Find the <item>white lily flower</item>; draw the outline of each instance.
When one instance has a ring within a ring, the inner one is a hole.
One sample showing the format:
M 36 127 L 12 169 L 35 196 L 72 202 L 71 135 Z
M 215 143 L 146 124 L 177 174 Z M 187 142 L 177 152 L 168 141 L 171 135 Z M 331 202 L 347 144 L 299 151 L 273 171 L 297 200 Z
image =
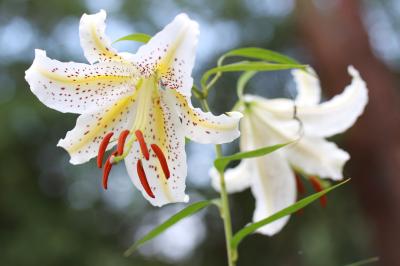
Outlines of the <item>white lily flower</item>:
M 227 170 L 225 174 L 227 189 L 229 193 L 238 192 L 250 187 L 257 203 L 252 220 L 258 221 L 271 215 L 295 203 L 297 194 L 295 174 L 293 168 L 306 175 L 339 180 L 343 178 L 342 174 L 343 166 L 350 157 L 348 153 L 340 149 L 332 142 L 328 142 L 325 138 L 343 132 L 354 124 L 357 118 L 361 115 L 368 100 L 366 84 L 360 76 L 357 70 L 350 66 L 347 70 L 352 77 L 352 81 L 341 94 L 328 101 L 320 103 L 321 91 L 319 81 L 311 69 L 307 72 L 300 70 L 292 71 L 297 87 L 298 93 L 295 101 L 288 99 L 266 99 L 261 97 L 249 95 L 244 96 L 244 116 L 240 124 L 241 133 L 240 150 L 247 151 L 276 144 L 289 142 L 298 138 L 300 130 L 302 132 L 300 140 L 289 146 L 262 157 L 242 160 L 238 166 Z M 273 235 L 280 231 L 287 222 L 290 217 L 285 217 L 261 228 L 258 233 Z M 213 168 L 210 172 L 214 188 L 219 189 L 219 175 Z M 295 103 L 297 107 L 297 116 L 302 123 L 302 130 L 298 121 L 294 119 L 294 107 Z
M 26 79 L 33 93 L 46 105 L 61 112 L 80 113 L 76 125 L 58 144 L 70 153 L 72 164 L 81 164 L 98 155 L 99 167 L 102 167 L 102 158 L 106 148 L 110 149 L 117 143 L 110 137 L 119 135 L 118 148 L 109 158 L 104 166 L 103 182 L 106 189 L 108 175 L 112 165 L 125 158 L 126 168 L 134 184 L 153 205 L 160 206 L 168 203 L 187 201 L 185 193 L 185 182 L 187 171 L 185 148 L 185 137 L 201 143 L 223 143 L 231 141 L 239 136 L 238 126 L 241 113 L 235 112 L 225 115 L 215 116 L 192 106 L 190 97 L 193 80 L 191 76 L 199 33 L 198 24 L 188 18 L 187 14 L 180 14 L 168 25 L 145 45 L 141 46 L 136 54 L 119 53 L 112 47 L 105 33 L 106 12 L 102 10 L 98 14 L 82 16 L 79 29 L 81 45 L 90 64 L 86 64 L 70 62 L 66 63 L 48 58 L 45 51 L 37 50 L 32 66 L 26 71 Z

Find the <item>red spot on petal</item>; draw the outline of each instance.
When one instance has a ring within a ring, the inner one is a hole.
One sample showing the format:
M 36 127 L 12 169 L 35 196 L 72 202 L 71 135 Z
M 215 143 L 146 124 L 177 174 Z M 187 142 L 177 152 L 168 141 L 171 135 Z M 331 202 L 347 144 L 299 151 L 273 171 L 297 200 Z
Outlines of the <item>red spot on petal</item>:
M 122 131 L 120 135 L 118 140 L 117 151 L 117 155 L 122 155 L 123 153 L 125 143 L 126 139 L 130 132 L 129 130 L 126 130 Z
M 149 152 L 145 141 L 142 132 L 140 130 L 136 130 L 135 133 L 136 136 L 140 146 L 141 151 L 146 160 L 149 160 Z
M 323 190 L 323 187 L 319 179 L 314 176 L 310 176 L 309 179 L 310 182 L 316 192 L 319 192 Z M 326 207 L 327 203 L 327 199 L 326 195 L 324 195 L 320 197 L 320 203 L 322 207 Z
M 98 168 L 102 168 L 102 165 L 104 154 L 110 141 L 110 140 L 114 133 L 112 132 L 110 132 L 105 135 L 102 141 L 99 146 L 98 154 L 97 159 L 97 164 Z
M 139 159 L 137 163 L 137 171 L 139 178 L 140 181 L 144 189 L 148 195 L 149 196 L 152 198 L 155 198 L 155 196 L 152 191 L 150 187 L 144 170 L 143 167 L 141 160 Z
M 160 147 L 156 144 L 151 144 L 151 147 L 152 149 L 155 153 L 159 161 L 163 171 L 166 178 L 167 179 L 169 179 L 170 175 L 169 167 L 168 166 L 167 161 L 163 152 Z

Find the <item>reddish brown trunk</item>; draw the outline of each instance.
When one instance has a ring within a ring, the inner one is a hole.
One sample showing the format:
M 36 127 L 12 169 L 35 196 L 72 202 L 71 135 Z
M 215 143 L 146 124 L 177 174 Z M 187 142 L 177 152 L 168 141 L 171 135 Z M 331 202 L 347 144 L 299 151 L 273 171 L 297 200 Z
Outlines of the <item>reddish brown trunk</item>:
M 300 32 L 304 40 L 305 45 L 315 59 L 313 63 L 329 96 L 339 93 L 350 80 L 345 68 L 352 63 L 360 72 L 362 77 L 366 80 L 369 90 L 369 103 L 364 114 L 346 136 L 346 143 L 352 156 L 349 168 L 362 203 L 374 227 L 375 243 L 379 249 L 382 265 L 400 265 L 400 120 L 400 104 L 394 76 L 385 65 L 375 57 L 370 46 L 368 36 L 361 21 L 359 1 L 353 0 L 339 0 L 335 6 L 324 10 L 316 8 L 311 1 L 299 0 L 297 7 L 297 19 Z

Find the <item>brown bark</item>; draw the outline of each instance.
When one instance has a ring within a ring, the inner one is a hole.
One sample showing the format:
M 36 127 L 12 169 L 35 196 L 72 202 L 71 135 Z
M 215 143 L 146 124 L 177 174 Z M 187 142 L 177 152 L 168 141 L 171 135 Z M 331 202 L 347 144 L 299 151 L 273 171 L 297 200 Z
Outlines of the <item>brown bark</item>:
M 362 77 L 366 80 L 369 91 L 369 102 L 364 114 L 346 136 L 345 142 L 352 156 L 349 166 L 350 173 L 366 213 L 373 226 L 374 241 L 379 251 L 382 265 L 400 265 L 400 117 L 400 104 L 395 75 L 374 55 L 369 42 L 368 36 L 361 19 L 360 8 L 360 2 L 355 0 L 338 0 L 336 5 L 326 9 L 318 9 L 310 0 L 298 0 L 297 5 L 297 22 L 304 44 L 313 57 L 313 64 L 321 78 L 324 89 L 331 96 L 340 92 L 350 79 L 346 71 L 348 65 L 353 64 L 360 72 Z

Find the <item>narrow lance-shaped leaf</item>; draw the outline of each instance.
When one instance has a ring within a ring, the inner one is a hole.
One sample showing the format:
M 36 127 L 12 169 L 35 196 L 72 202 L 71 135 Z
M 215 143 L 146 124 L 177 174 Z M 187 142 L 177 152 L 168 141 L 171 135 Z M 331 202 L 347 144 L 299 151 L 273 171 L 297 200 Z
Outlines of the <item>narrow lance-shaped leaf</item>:
M 220 66 L 226 58 L 235 56 L 238 57 L 242 57 L 261 60 L 263 61 L 276 63 L 287 64 L 301 64 L 296 60 L 280 53 L 266 49 L 254 47 L 247 47 L 245 48 L 241 48 L 229 51 L 221 56 L 218 61 L 218 65 Z
M 237 249 L 238 246 L 243 239 L 250 234 L 254 232 L 258 229 L 281 218 L 291 214 L 298 211 L 329 192 L 341 186 L 351 179 L 347 179 L 338 184 L 335 185 L 317 193 L 311 195 L 280 211 L 262 220 L 248 225 L 242 229 L 237 232 L 233 237 L 231 241 L 231 245 L 233 249 Z
M 143 33 L 135 33 L 133 34 L 127 35 L 118 39 L 117 40 L 112 43 L 114 43 L 122 41 L 134 41 L 143 43 L 147 43 L 151 38 L 151 36 Z
M 294 142 L 289 142 L 287 143 L 279 144 L 271 146 L 261 148 L 249 151 L 236 153 L 232 155 L 228 156 L 220 157 L 215 160 L 214 163 L 215 168 L 220 172 L 223 172 L 228 164 L 232 161 L 244 159 L 248 158 L 259 157 L 265 155 L 266 155 L 286 146 Z
M 204 73 L 201 79 L 201 84 L 204 89 L 207 82 L 211 75 L 219 73 L 228 72 L 254 71 L 270 71 L 279 70 L 292 69 L 296 68 L 305 69 L 306 65 L 292 64 L 268 63 L 260 61 L 253 62 L 249 61 L 242 61 L 236 63 L 218 66 L 209 70 Z
M 124 255 L 129 256 L 139 247 L 150 240 L 151 240 L 159 235 L 169 228 L 177 223 L 183 219 L 192 215 L 198 212 L 204 208 L 212 204 L 216 204 L 216 200 L 205 200 L 207 201 L 202 201 L 194 203 L 188 206 L 174 215 L 158 226 L 149 232 L 144 236 L 133 244 L 129 249 L 125 251 Z

